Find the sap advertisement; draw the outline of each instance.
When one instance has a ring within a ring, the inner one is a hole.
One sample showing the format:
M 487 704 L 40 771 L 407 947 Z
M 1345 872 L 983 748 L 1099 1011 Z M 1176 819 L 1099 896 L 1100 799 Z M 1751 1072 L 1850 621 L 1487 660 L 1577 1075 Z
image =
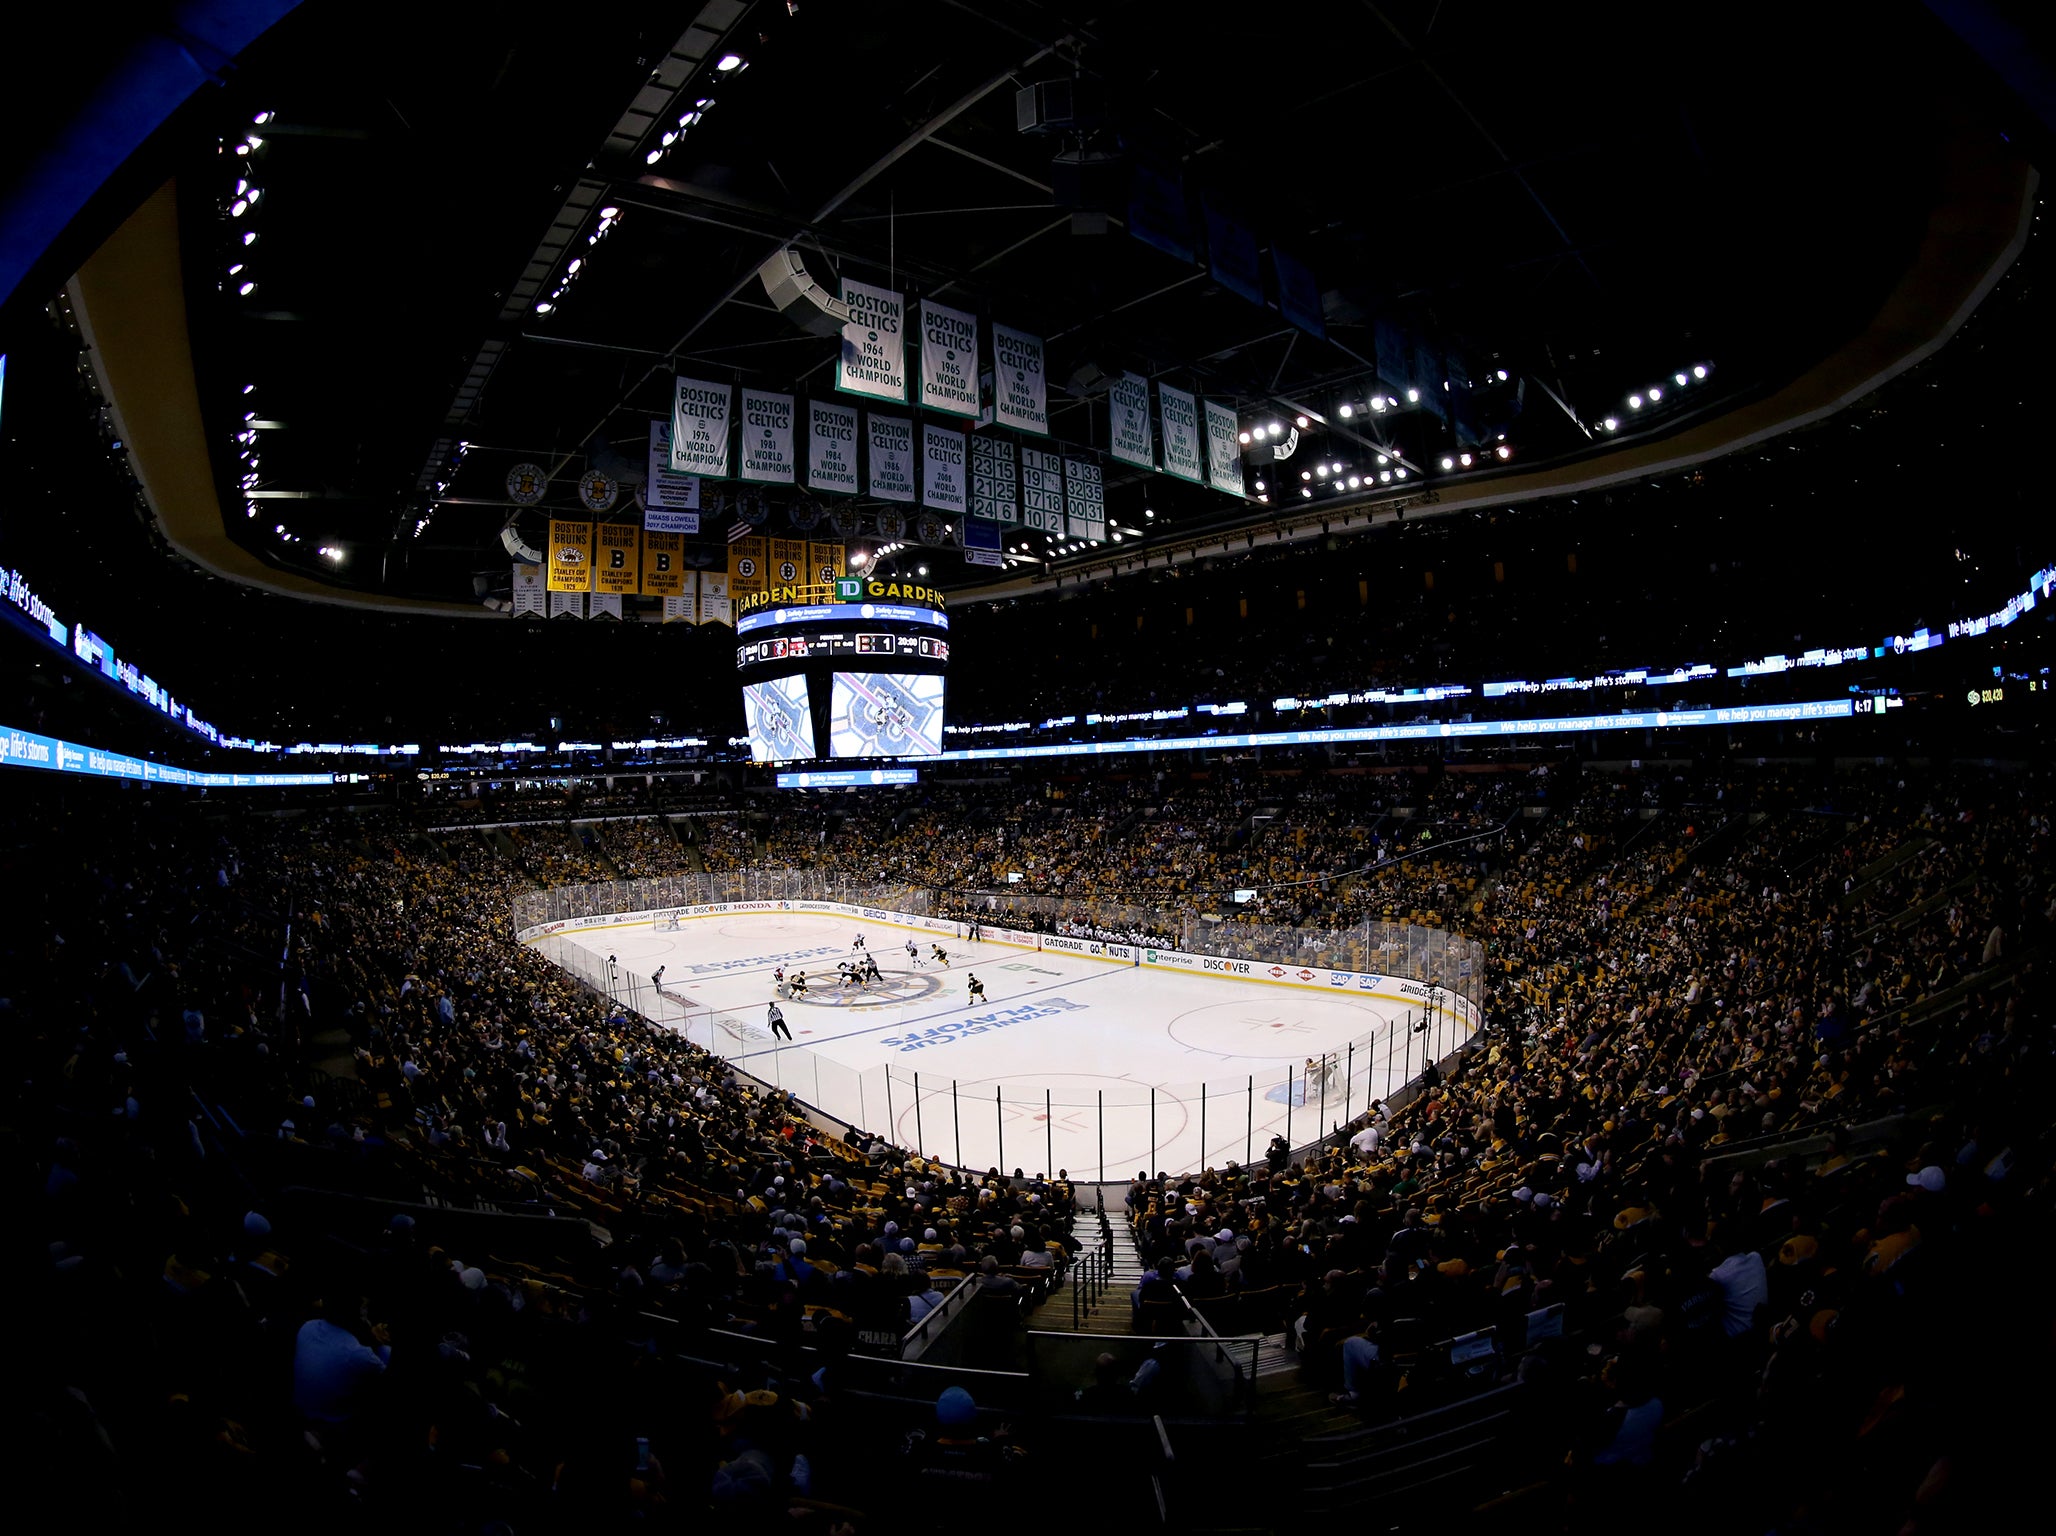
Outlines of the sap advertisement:
M 816 757 L 807 683 L 804 675 L 793 675 L 743 686 L 747 733 L 753 762 L 773 764 Z
M 830 756 L 844 758 L 929 756 L 941 753 L 944 730 L 944 677 L 937 674 L 836 673 L 832 675 Z

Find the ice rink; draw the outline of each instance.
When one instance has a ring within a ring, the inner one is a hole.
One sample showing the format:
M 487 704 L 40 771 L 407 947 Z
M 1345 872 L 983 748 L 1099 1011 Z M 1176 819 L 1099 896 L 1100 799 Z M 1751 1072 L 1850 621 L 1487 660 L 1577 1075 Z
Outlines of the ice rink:
M 1067 1168 L 1074 1178 L 1126 1178 L 1144 1166 L 1172 1173 L 1260 1156 L 1275 1133 L 1303 1145 L 1416 1074 L 1430 1054 L 1445 1055 L 1461 1042 L 1464 1020 L 1396 992 L 1358 992 L 1185 973 L 1009 943 L 964 940 L 825 912 L 688 915 L 670 932 L 642 920 L 554 934 L 536 941 L 538 950 L 641 1014 L 732 1060 L 751 1076 L 787 1089 L 826 1115 L 873 1130 L 943 1161 L 975 1167 Z M 884 978 L 864 990 L 838 987 L 837 966 L 861 933 Z M 794 1040 L 774 1040 L 766 1019 L 778 969 L 808 977 L 806 996 L 777 999 Z M 967 994 L 972 975 L 985 985 L 982 1003 Z M 1330 1060 L 1309 1082 L 1307 1061 Z M 939 942 L 949 958 L 944 967 L 929 952 Z

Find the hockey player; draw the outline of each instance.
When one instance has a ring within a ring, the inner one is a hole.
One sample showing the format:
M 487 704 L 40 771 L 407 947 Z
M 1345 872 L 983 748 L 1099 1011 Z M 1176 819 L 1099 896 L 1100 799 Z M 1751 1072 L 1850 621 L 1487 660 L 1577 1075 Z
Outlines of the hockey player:
M 660 965 L 653 973 L 651 979 L 655 989 L 661 992 L 664 973 L 667 967 Z
M 851 948 L 853 952 L 864 952 L 867 948 L 866 941 L 863 934 L 859 932 L 854 936 Z
M 922 960 L 916 942 L 910 938 L 905 945 L 905 949 L 914 968 L 921 968 Z
M 788 984 L 790 996 L 796 999 L 803 998 L 807 995 L 807 981 L 806 974 L 803 970 L 795 973 Z
M 943 968 L 948 968 L 948 958 L 942 946 L 936 944 L 931 946 L 933 959 Z
M 974 1003 L 982 1004 L 985 1000 L 985 990 L 981 981 L 974 974 L 967 977 L 967 1007 Z

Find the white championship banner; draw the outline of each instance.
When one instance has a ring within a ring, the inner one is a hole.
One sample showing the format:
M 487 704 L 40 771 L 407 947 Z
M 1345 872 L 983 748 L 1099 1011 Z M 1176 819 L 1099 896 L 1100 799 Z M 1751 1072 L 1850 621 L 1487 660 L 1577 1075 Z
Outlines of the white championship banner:
M 567 618 L 584 619 L 586 593 L 548 592 L 548 617 L 552 619 Z
M 1155 468 L 1148 381 L 1141 375 L 1125 371 L 1113 381 L 1108 396 L 1110 415 L 1110 451 L 1115 460 L 1147 469 Z
M 652 420 L 649 425 L 648 471 L 642 497 L 646 529 L 662 532 L 697 533 L 700 504 L 700 482 L 697 476 L 674 473 L 670 467 L 671 422 L 664 420 Z
M 968 491 L 966 472 L 966 434 L 960 430 L 923 423 L 923 460 L 922 505 L 935 510 L 962 515 L 967 511 Z
M 742 427 L 740 445 L 740 479 L 760 483 L 792 484 L 795 480 L 794 396 L 744 388 L 741 392 Z
M 1098 542 L 1105 538 L 1103 484 L 1101 469 L 1096 462 L 1065 456 L 1064 463 L 1068 532 L 1070 536 Z
M 696 623 L 696 594 L 662 597 L 662 623 L 668 624 L 676 622 L 691 624 Z
M 912 420 L 867 413 L 868 483 L 870 495 L 890 501 L 913 502 L 916 497 Z
M 859 414 L 855 407 L 832 402 L 810 400 L 808 448 L 808 487 L 814 491 L 855 495 L 862 490 L 858 467 L 857 440 Z
M 1022 520 L 1027 527 L 1058 535 L 1065 533 L 1064 499 L 1061 457 L 1056 454 L 1023 446 L 1020 450 L 1021 469 L 1020 473 Z
M 622 617 L 622 605 L 620 593 L 594 593 L 589 595 L 587 618 L 594 619 L 608 617 L 618 620 Z
M 921 321 L 920 369 L 921 381 L 920 406 L 958 416 L 977 417 L 979 408 L 978 322 L 975 316 L 924 300 L 920 303 Z
M 993 345 L 993 415 L 998 423 L 1023 431 L 1046 435 L 1049 430 L 1043 338 L 996 323 L 992 325 Z
M 733 401 L 733 386 L 725 383 L 712 383 L 679 376 L 675 378 L 671 433 L 670 467 L 674 472 L 720 479 L 729 477 L 729 427 Z
M 1213 488 L 1238 497 L 1245 495 L 1240 449 L 1238 443 L 1238 417 L 1234 409 L 1210 400 L 1204 403 L 1206 423 L 1208 478 Z
M 1160 383 L 1158 391 L 1162 428 L 1163 472 L 1194 483 L 1205 483 L 1205 462 L 1195 399 L 1190 393 Z
M 733 621 L 732 601 L 728 584 L 728 574 L 724 571 L 699 571 L 697 584 L 698 610 L 698 623 L 717 622 L 730 625 Z
M 971 515 L 1002 524 L 1016 524 L 1020 521 L 1019 480 L 1013 443 L 1004 440 L 975 435 L 971 438 Z
M 843 328 L 841 353 L 837 368 L 836 389 L 845 392 L 898 403 L 906 400 L 905 338 L 904 333 L 905 307 L 903 294 L 845 278 L 841 295 L 856 317 Z
M 546 614 L 545 590 L 542 568 L 536 564 L 516 563 L 512 566 L 512 612 L 515 617 L 542 617 Z

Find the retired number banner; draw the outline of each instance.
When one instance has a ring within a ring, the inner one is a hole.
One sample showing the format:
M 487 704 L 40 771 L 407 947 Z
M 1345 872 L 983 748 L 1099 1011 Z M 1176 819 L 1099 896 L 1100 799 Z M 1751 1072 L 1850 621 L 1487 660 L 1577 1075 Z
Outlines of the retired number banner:
M 905 303 L 902 293 L 844 279 L 842 296 L 855 318 L 843 328 L 841 352 L 835 386 L 839 391 L 895 402 L 906 401 L 904 338 Z
M 913 502 L 916 496 L 912 419 L 868 414 L 867 423 L 870 494 L 881 499 L 900 502 Z
M 1013 443 L 1004 440 L 974 435 L 971 440 L 971 515 L 998 523 L 1015 524 L 1020 520 L 1019 480 Z
M 1020 450 L 1020 475 L 1022 520 L 1027 527 L 1059 535 L 1065 531 L 1062 461 L 1059 455 L 1023 446 Z
M 994 416 L 998 423 L 1024 431 L 1047 435 L 1049 430 L 1043 338 L 996 323 L 992 326 L 994 365 Z
M 741 392 L 742 421 L 740 479 L 762 483 L 792 484 L 795 480 L 794 404 L 792 395 L 757 391 L 745 387 Z
M 923 423 L 923 460 L 922 505 L 936 510 L 963 515 L 967 509 L 968 489 L 966 475 L 966 434 L 962 431 Z
M 852 406 L 818 400 L 809 402 L 808 485 L 813 491 L 855 495 L 862 490 L 858 469 L 857 443 L 858 411 Z
M 1067 456 L 1064 461 L 1064 472 L 1069 536 L 1098 542 L 1105 538 L 1103 487 L 1101 471 L 1097 463 Z
M 1125 372 L 1112 382 L 1109 393 L 1110 421 L 1110 451 L 1115 460 L 1147 469 L 1155 469 L 1148 382 L 1139 374 Z
M 1204 461 L 1195 399 L 1190 393 L 1160 384 L 1158 392 L 1163 434 L 1163 472 L 1196 483 L 1204 483 Z
M 675 376 L 671 430 L 670 467 L 674 472 L 717 478 L 729 478 L 729 429 L 734 386 Z
M 1244 494 L 1242 464 L 1238 440 L 1238 417 L 1233 408 L 1207 400 L 1204 404 L 1207 442 L 1208 479 L 1213 488 L 1241 498 Z
M 979 410 L 978 323 L 975 316 L 924 300 L 921 304 L 921 405 L 926 408 L 967 417 L 977 417 Z
M 590 522 L 553 520 L 549 524 L 548 567 L 547 590 L 554 593 L 582 593 L 591 589 L 591 574 L 593 526 Z

